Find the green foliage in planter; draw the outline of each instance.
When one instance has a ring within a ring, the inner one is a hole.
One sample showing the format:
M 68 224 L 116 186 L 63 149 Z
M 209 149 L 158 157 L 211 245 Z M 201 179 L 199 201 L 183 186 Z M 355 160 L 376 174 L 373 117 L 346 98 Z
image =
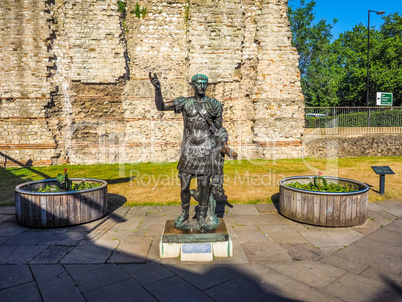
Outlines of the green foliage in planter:
M 68 178 L 67 169 L 65 169 L 64 174 L 58 174 L 57 177 L 57 185 L 61 190 L 70 191 L 71 191 L 72 187 L 72 181 Z
M 77 191 L 89 189 L 94 188 L 101 186 L 101 184 L 97 183 L 88 183 L 84 181 L 83 181 L 79 183 L 73 183 L 69 178 L 67 173 L 67 169 L 64 169 L 64 174 L 58 174 L 56 179 L 57 181 L 57 186 L 51 186 L 48 184 L 43 188 L 35 189 L 32 191 L 37 192 L 58 192 L 73 191 Z
M 55 192 L 74 191 L 78 191 L 90 189 L 95 188 L 101 186 L 101 184 L 97 183 L 90 183 L 82 181 L 83 182 L 77 183 L 72 183 L 71 187 L 68 189 L 63 189 L 57 186 L 51 186 L 47 184 L 44 188 L 35 189 L 32 191 L 37 192 Z
M 314 181 L 313 181 L 308 184 L 303 184 L 299 182 L 292 182 L 286 185 L 293 188 L 311 191 L 324 192 L 340 192 L 338 193 L 347 192 L 351 192 L 356 191 L 356 187 L 353 185 L 347 185 L 349 184 L 344 185 L 332 183 L 328 184 L 326 181 L 321 184 L 320 184 L 319 180 L 315 178 Z

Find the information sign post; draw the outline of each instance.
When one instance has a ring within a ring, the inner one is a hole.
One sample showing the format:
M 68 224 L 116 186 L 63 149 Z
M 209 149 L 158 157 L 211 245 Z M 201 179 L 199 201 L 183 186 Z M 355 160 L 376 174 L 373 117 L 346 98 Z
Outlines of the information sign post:
M 385 175 L 388 174 L 395 174 L 391 169 L 389 166 L 371 166 L 371 167 L 377 175 L 381 175 L 380 176 L 379 190 L 381 195 L 384 195 L 385 187 Z

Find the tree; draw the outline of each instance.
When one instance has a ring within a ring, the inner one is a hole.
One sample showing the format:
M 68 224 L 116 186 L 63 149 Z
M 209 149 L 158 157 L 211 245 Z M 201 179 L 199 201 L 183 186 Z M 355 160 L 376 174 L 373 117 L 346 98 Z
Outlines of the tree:
M 374 63 L 371 62 L 371 73 L 370 82 L 373 89 L 370 89 L 370 94 L 373 94 L 378 91 L 387 92 L 392 92 L 394 97 L 394 105 L 398 106 L 402 105 L 402 17 L 397 12 L 383 17 L 384 22 L 379 33 L 379 41 L 373 48 Z M 376 98 L 372 97 L 370 98 L 374 100 Z
M 314 9 L 316 2 L 312 0 L 306 4 L 304 0 L 300 0 L 300 7 L 294 8 L 290 5 L 288 12 L 292 33 L 292 45 L 299 51 L 299 68 L 301 72 L 301 82 L 306 106 L 366 106 L 367 89 L 367 27 L 361 23 L 355 26 L 351 30 L 340 34 L 339 38 L 331 43 L 331 30 L 337 19 L 330 24 L 324 19 L 314 22 Z M 384 23 L 378 31 L 374 28 L 370 28 L 370 81 L 369 106 L 376 106 L 376 92 L 392 92 L 394 96 L 394 106 L 402 105 L 402 18 L 397 12 L 383 17 Z
M 392 92 L 394 95 L 394 105 L 401 105 L 402 79 L 402 42 L 401 38 L 402 32 L 402 18 L 396 13 L 383 17 L 385 21 L 380 30 L 370 28 L 370 82 L 369 105 L 376 106 L 376 92 Z M 360 23 L 350 31 L 340 34 L 339 38 L 331 44 L 331 50 L 332 56 L 336 60 L 331 62 L 332 75 L 337 77 L 338 81 L 338 85 L 336 94 L 339 101 L 339 105 L 346 106 L 365 106 L 367 93 L 367 27 Z
M 312 0 L 306 4 L 304 0 L 300 1 L 301 6 L 296 8 L 288 6 L 288 14 L 292 32 L 292 44 L 297 50 L 299 54 L 299 67 L 301 74 L 301 84 L 305 100 L 307 106 L 331 106 L 336 99 L 333 88 L 334 80 L 331 76 L 328 67 L 330 59 L 330 41 L 332 37 L 331 30 L 333 25 L 338 20 L 334 20 L 332 25 L 328 24 L 326 20 L 322 19 L 315 23 L 314 22 L 315 17 L 313 12 L 316 2 Z

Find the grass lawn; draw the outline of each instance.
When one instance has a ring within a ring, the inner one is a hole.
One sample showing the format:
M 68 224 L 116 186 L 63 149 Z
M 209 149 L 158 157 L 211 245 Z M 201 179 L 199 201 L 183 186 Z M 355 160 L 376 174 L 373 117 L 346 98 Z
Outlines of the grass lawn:
M 224 186 L 229 203 L 266 203 L 278 200 L 279 187 L 278 182 L 285 177 L 301 175 L 317 175 L 320 170 L 327 176 L 336 176 L 361 181 L 371 186 L 369 201 L 380 201 L 385 199 L 398 198 L 402 197 L 402 157 L 363 157 L 361 158 L 318 159 L 261 160 L 242 160 L 236 161 L 230 160 L 225 162 L 225 182 Z M 163 163 L 110 164 L 94 165 L 64 165 L 44 167 L 12 168 L 0 168 L 0 205 L 14 205 L 14 189 L 16 185 L 29 181 L 56 177 L 58 173 L 62 173 L 67 167 L 69 177 L 96 178 L 108 181 L 109 201 L 111 205 L 157 205 L 180 204 L 180 184 L 177 176 L 176 163 Z M 390 166 L 396 175 L 386 175 L 385 196 L 379 195 L 379 176 L 374 173 L 370 166 Z M 193 180 L 192 187 L 196 186 L 197 181 Z

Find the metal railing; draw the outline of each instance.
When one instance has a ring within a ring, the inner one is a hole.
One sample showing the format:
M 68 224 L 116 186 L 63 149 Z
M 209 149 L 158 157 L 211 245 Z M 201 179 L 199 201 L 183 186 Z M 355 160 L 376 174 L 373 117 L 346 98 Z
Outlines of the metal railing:
M 402 107 L 305 107 L 305 128 L 321 128 L 344 127 L 402 127 Z

